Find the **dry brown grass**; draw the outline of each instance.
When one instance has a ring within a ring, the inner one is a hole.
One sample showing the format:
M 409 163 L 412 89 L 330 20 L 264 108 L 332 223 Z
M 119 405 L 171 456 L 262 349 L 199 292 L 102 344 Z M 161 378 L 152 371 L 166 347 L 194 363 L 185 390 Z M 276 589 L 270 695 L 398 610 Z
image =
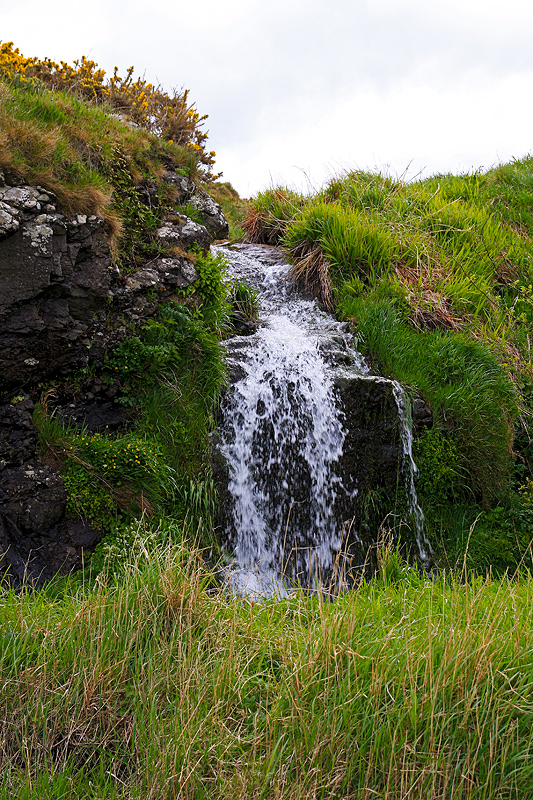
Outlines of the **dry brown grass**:
M 328 310 L 332 311 L 334 307 L 334 299 L 329 262 L 320 246 L 313 247 L 305 241 L 286 251 L 292 263 L 289 273 L 290 278 L 295 282 L 300 284 L 320 300 Z

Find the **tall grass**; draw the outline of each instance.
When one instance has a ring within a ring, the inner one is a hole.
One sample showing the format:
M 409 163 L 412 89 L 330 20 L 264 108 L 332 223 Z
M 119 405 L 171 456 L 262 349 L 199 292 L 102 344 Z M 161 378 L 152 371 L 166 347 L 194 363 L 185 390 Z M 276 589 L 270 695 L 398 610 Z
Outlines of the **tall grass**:
M 231 597 L 214 588 L 197 552 L 168 546 L 141 549 L 118 580 L 103 576 L 92 586 L 79 579 L 18 595 L 7 592 L 0 597 L 1 630 L 0 677 L 2 681 L 0 783 L 3 797 L 57 796 L 143 798 L 374 798 L 393 800 L 451 798 L 533 798 L 532 661 L 533 585 L 530 576 L 497 582 L 443 577 L 432 582 L 402 568 L 391 553 L 382 558 L 381 577 L 334 602 L 299 595 L 257 603 Z
M 260 193 L 248 207 L 242 222 L 248 241 L 270 245 L 276 245 L 281 243 L 288 226 L 305 203 L 305 197 L 285 187 L 278 187 L 271 190 Z

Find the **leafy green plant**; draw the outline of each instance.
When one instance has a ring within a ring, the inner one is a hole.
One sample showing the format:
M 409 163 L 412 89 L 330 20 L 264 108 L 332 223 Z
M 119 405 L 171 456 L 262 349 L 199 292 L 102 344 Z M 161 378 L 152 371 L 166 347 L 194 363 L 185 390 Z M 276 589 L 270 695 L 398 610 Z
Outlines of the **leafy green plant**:
M 233 311 L 236 311 L 243 315 L 247 320 L 256 321 L 258 317 L 259 309 L 259 296 L 257 291 L 244 280 L 242 280 L 232 284 L 228 297 L 228 301 Z
M 96 527 L 107 531 L 116 520 L 116 505 L 115 500 L 111 492 L 103 486 L 102 482 L 97 479 L 94 470 L 90 470 L 78 461 L 67 459 L 62 475 L 67 493 L 66 515 L 75 518 L 80 517 L 88 520 Z
M 120 378 L 126 398 L 130 398 L 137 409 L 136 431 L 148 441 L 155 444 L 168 471 L 167 480 L 159 474 L 161 505 L 168 512 L 187 519 L 188 529 L 206 543 L 213 544 L 212 529 L 215 497 L 208 457 L 208 437 L 214 425 L 213 410 L 225 376 L 225 370 L 217 328 L 213 330 L 206 320 L 203 305 L 199 312 L 176 302 L 162 308 L 157 319 L 148 322 L 138 336 L 125 341 L 108 359 L 108 369 L 111 375 Z M 213 292 L 221 291 L 221 259 L 211 258 L 210 263 Z
M 195 267 L 199 277 L 194 286 L 194 290 L 199 296 L 201 300 L 200 312 L 202 317 L 212 328 L 219 329 L 226 309 L 226 298 L 227 292 L 224 279 L 227 267 L 227 260 L 223 252 L 214 253 L 209 252 L 205 254 L 199 254 L 195 261 Z

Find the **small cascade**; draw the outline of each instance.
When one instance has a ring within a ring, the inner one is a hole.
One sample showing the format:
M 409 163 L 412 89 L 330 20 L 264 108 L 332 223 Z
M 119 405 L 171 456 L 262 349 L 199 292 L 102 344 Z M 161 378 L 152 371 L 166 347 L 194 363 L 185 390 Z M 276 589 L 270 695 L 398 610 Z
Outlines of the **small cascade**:
M 234 381 L 222 404 L 219 448 L 228 470 L 227 490 L 223 539 L 234 555 L 225 577 L 236 593 L 266 595 L 286 592 L 293 583 L 313 589 L 329 585 L 336 570 L 336 560 L 348 530 L 352 542 L 359 541 L 353 510 L 357 502 L 359 479 L 353 472 L 358 452 L 363 452 L 362 439 L 346 428 L 346 416 L 339 398 L 339 386 L 360 382 L 365 393 L 389 392 L 392 417 L 400 418 L 402 454 L 388 439 L 374 449 L 397 452 L 403 467 L 421 561 L 426 562 L 429 547 L 423 535 L 423 515 L 416 497 L 411 432 L 400 385 L 371 375 L 362 357 L 353 349 L 349 328 L 322 311 L 315 301 L 300 296 L 287 279 L 288 265 L 275 250 L 253 245 L 240 245 L 222 249 L 228 255 L 233 278 L 246 281 L 260 292 L 260 326 L 252 336 L 234 336 L 227 343 L 230 368 L 234 368 Z M 399 444 L 397 420 L 389 426 Z M 391 472 L 397 475 L 396 461 Z
M 262 329 L 244 367 L 245 375 L 234 387 L 232 397 L 225 410 L 226 425 L 230 435 L 222 448 L 223 454 L 233 468 L 229 488 L 234 500 L 234 524 L 240 534 L 235 544 L 235 555 L 240 568 L 246 572 L 248 582 L 260 574 L 269 585 L 282 583 L 290 574 L 301 582 L 314 582 L 316 574 L 328 567 L 341 542 L 331 513 L 341 481 L 332 473 L 331 466 L 342 454 L 344 432 L 335 402 L 332 384 L 315 340 L 284 315 L 270 315 L 269 326 Z
M 411 518 L 413 522 L 420 560 L 423 565 L 428 565 L 431 552 L 431 547 L 424 533 L 424 514 L 419 504 L 415 486 L 415 480 L 418 470 L 412 454 L 413 437 L 412 430 L 412 422 L 406 408 L 403 389 L 397 381 L 393 381 L 393 391 L 397 406 L 401 425 L 401 437 L 403 450 L 406 493 L 409 500 Z

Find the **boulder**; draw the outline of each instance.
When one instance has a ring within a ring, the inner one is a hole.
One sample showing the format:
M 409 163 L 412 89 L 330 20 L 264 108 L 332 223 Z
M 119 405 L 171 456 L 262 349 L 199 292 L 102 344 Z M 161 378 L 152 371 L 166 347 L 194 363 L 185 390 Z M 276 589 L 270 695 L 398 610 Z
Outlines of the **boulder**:
M 167 220 L 156 232 L 157 242 L 164 249 L 178 246 L 187 250 L 196 244 L 205 254 L 209 249 L 211 241 L 211 237 L 206 227 L 180 214 L 175 214 L 171 220 Z
M 38 585 L 59 572 L 65 573 L 82 566 L 85 551 L 89 552 L 101 537 L 101 533 L 85 521 L 64 518 L 67 496 L 66 490 L 61 477 L 45 464 L 35 458 L 21 467 L 3 469 L 0 487 L 0 571 L 3 581 L 15 586 L 28 582 Z

